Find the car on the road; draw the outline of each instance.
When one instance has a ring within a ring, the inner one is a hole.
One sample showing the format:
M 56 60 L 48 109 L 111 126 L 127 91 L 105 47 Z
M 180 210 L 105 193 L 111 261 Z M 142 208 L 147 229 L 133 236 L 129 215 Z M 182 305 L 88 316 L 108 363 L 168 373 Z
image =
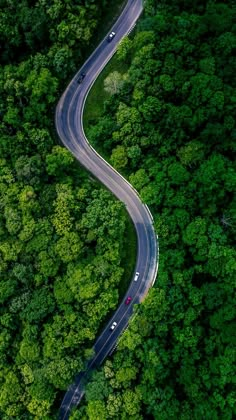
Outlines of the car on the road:
M 113 31 L 108 35 L 107 41 L 110 42 L 111 42 L 113 38 L 114 38 L 116 33 Z
M 117 322 L 113 322 L 113 323 L 110 328 L 110 330 L 114 330 L 117 325 Z
M 85 73 L 81 73 L 78 77 L 77 79 L 77 83 L 80 83 L 78 84 L 82 83 L 82 82 L 84 79 L 86 75 Z
M 139 277 L 140 273 L 138 272 L 135 273 L 134 281 L 137 281 Z
M 128 305 L 129 305 L 132 300 L 133 299 L 129 296 L 130 297 L 127 297 L 126 301 L 125 299 L 125 304 Z

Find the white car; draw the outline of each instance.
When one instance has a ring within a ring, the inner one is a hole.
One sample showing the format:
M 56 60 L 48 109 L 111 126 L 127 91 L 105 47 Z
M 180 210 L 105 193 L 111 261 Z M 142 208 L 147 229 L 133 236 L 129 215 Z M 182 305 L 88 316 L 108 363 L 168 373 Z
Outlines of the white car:
M 139 277 L 140 273 L 138 272 L 136 272 L 134 279 L 134 281 L 137 281 Z
M 117 322 L 113 322 L 113 323 L 110 328 L 110 330 L 114 330 L 117 325 Z
M 108 42 L 111 42 L 113 38 L 114 38 L 116 33 L 113 31 L 109 34 L 109 35 L 107 39 Z

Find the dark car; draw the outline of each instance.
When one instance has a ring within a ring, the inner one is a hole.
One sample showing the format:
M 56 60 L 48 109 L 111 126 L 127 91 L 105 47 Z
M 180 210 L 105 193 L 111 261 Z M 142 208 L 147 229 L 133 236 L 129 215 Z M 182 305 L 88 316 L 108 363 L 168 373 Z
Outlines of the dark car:
M 109 41 L 110 43 L 115 36 L 115 32 L 113 30 L 109 35 L 107 39 L 108 43 Z
M 83 83 L 82 82 L 86 75 L 85 73 L 82 73 L 78 76 L 77 83 L 81 84 L 79 83 Z
M 117 322 L 113 322 L 113 323 L 110 328 L 110 330 L 114 330 L 117 325 Z
M 128 305 L 129 305 L 132 299 L 130 296 L 126 298 L 128 299 L 125 300 L 125 304 Z

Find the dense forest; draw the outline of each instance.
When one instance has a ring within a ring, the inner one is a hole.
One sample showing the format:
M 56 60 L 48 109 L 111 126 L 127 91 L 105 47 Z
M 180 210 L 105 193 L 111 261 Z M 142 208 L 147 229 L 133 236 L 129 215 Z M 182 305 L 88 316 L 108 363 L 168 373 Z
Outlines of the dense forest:
M 124 74 L 117 74 L 116 90 L 112 90 L 108 79 L 104 87 L 111 93 L 99 121 L 90 121 L 89 139 L 137 189 L 152 211 L 160 241 L 160 263 L 158 280 L 122 338 L 117 350 L 100 371 L 96 372 L 87 387 L 84 401 L 70 419 L 99 420 L 183 419 L 231 420 L 234 416 L 235 394 L 233 389 L 235 350 L 233 291 L 236 271 L 234 240 L 236 227 L 234 190 L 236 181 L 233 158 L 235 138 L 236 9 L 231 1 L 146 0 L 144 13 L 133 37 L 123 40 L 116 56 L 128 71 Z M 0 206 L 0 300 L 1 304 L 0 413 L 2 419 L 54 419 L 63 393 L 90 354 L 93 343 L 108 314 L 117 306 L 124 269 L 124 238 L 128 222 L 122 205 L 80 168 L 69 153 L 59 145 L 54 126 L 55 106 L 68 80 L 81 65 L 99 27 L 107 1 L 1 0 L 0 35 Z
M 130 69 L 124 74 L 108 75 L 103 86 L 112 95 L 104 106 L 103 114 L 99 121 L 93 121 L 87 135 L 96 147 L 110 158 L 111 163 L 129 179 L 152 210 L 160 243 L 160 263 L 158 280 L 122 338 L 113 358 L 106 361 L 104 368 L 97 372 L 87 386 L 84 403 L 71 418 L 76 419 L 134 419 L 229 420 L 235 418 L 235 303 L 234 296 L 236 263 L 234 246 L 236 229 L 234 192 L 236 184 L 234 154 L 236 135 L 235 117 L 236 95 L 236 9 L 232 2 L 167 0 L 163 1 L 147 0 L 145 13 L 138 26 L 135 36 L 123 41 L 118 49 L 117 58 Z
M 54 419 L 64 392 L 91 352 L 94 341 L 109 313 L 118 305 L 125 255 L 124 233 L 127 227 L 127 217 L 122 204 L 118 202 L 77 164 L 69 152 L 58 144 L 54 123 L 55 106 L 69 77 L 81 66 L 92 37 L 98 27 L 106 2 L 61 1 L 1 1 L 0 35 L 1 57 L 0 80 L 0 208 L 0 301 L 1 305 L 0 314 L 0 419 Z

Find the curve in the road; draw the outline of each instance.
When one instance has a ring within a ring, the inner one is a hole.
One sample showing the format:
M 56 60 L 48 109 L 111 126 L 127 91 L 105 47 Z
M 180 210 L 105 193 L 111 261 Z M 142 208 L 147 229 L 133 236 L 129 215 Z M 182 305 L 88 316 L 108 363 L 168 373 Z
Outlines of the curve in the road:
M 67 87 L 56 108 L 55 121 L 58 134 L 62 142 L 73 154 L 79 162 L 101 182 L 120 200 L 124 203 L 134 224 L 137 235 L 138 249 L 135 271 L 140 273 L 137 281 L 132 280 L 126 295 L 106 327 L 96 341 L 94 347 L 94 355 L 88 363 L 85 371 L 79 373 L 74 382 L 67 391 L 62 402 L 59 413 L 60 419 L 68 419 L 70 410 L 79 403 L 84 394 L 84 385 L 91 371 L 102 363 L 107 356 L 114 348 L 119 337 L 127 326 L 132 313 L 132 306 L 142 301 L 155 280 L 158 268 L 158 240 L 153 227 L 153 218 L 147 206 L 143 204 L 134 188 L 91 147 L 86 138 L 83 128 L 82 118 L 85 101 L 89 91 L 97 77 L 113 55 L 120 40 L 132 30 L 143 9 L 142 0 L 128 0 L 127 4 L 112 29 L 116 34 L 114 39 L 109 44 L 105 38 L 88 59 Z M 132 304 L 125 305 L 126 296 L 132 296 Z M 78 78 L 81 73 L 86 74 L 82 82 L 78 84 Z M 117 325 L 114 330 L 109 329 L 114 321 Z

